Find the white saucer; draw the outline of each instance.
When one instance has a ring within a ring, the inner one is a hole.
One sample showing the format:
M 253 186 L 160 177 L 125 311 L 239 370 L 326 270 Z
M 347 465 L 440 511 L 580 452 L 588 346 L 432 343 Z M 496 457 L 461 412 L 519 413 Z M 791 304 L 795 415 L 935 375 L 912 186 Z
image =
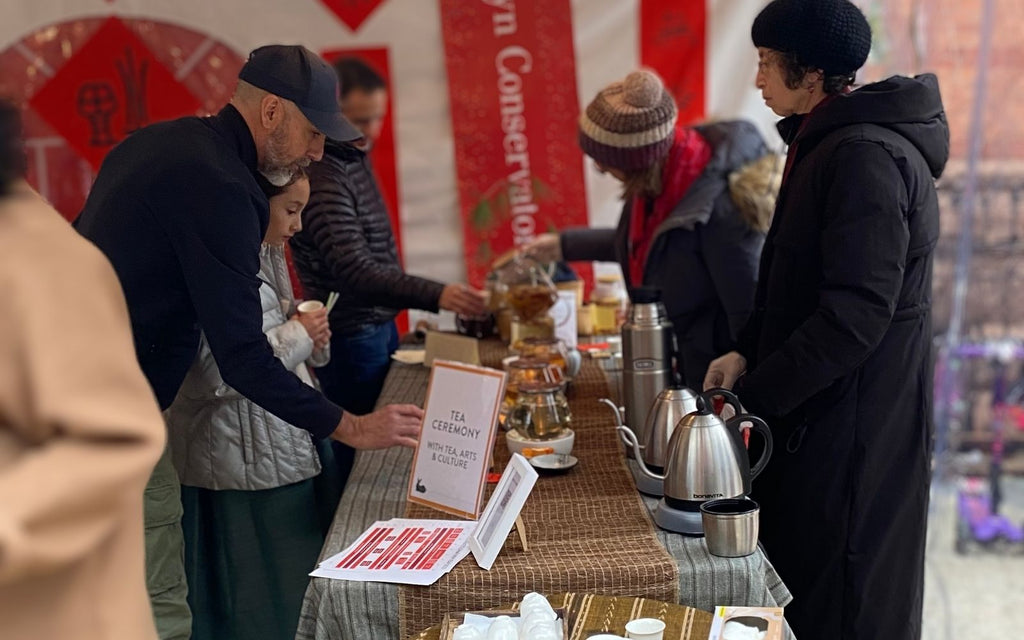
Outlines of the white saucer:
M 506 431 L 506 442 L 510 453 L 520 453 L 527 448 L 542 448 L 549 447 L 553 449 L 555 454 L 570 454 L 574 443 L 575 434 L 571 429 L 567 429 L 567 434 L 558 438 L 543 440 L 530 440 L 523 437 L 515 430 Z
M 529 459 L 530 464 L 539 470 L 555 473 L 567 471 L 577 465 L 578 459 L 574 456 L 567 454 L 554 453 L 535 456 Z

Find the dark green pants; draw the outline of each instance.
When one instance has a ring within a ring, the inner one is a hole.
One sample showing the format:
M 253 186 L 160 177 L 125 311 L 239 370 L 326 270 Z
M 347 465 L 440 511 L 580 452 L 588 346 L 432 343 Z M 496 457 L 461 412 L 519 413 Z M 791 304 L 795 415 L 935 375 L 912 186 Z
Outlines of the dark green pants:
M 181 523 L 182 509 L 178 478 L 170 457 L 169 449 L 165 449 L 150 478 L 144 494 L 146 569 L 147 586 L 157 630 L 161 640 L 188 640 L 191 633 L 192 619 L 187 600 L 187 585 L 184 567 L 184 553 Z
M 324 515 L 333 512 L 338 502 L 337 481 L 328 474 L 282 487 L 258 491 L 214 490 L 182 486 L 181 491 L 184 508 L 185 565 L 189 586 L 188 595 L 193 614 L 192 636 L 194 640 L 290 640 L 296 633 L 302 601 L 309 581 L 308 573 L 314 569 L 322 547 L 327 526 Z M 335 466 L 323 457 L 330 452 L 328 443 L 319 443 L 324 469 L 331 470 Z

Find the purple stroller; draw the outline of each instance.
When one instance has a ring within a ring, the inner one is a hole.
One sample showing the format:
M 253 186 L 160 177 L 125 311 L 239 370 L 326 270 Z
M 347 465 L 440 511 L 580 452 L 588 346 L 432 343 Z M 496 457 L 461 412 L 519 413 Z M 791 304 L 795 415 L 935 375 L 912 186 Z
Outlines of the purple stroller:
M 999 363 L 993 398 L 994 417 L 992 425 L 993 433 L 992 453 L 987 494 L 984 489 L 984 482 L 978 478 L 967 478 L 958 496 L 957 526 L 955 548 L 958 553 L 966 554 L 973 545 L 992 550 L 1008 550 L 1024 551 L 1024 528 L 1015 524 L 1005 516 L 999 514 L 1001 499 L 1001 472 L 1004 444 L 1004 431 L 1008 418 L 1009 406 L 1006 402 L 1005 367 Z

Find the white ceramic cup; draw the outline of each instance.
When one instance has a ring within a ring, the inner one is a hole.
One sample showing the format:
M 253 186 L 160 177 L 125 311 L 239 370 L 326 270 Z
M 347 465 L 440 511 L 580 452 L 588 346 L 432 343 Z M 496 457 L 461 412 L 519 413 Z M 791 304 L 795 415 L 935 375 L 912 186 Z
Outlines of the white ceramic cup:
M 297 312 L 301 314 L 314 312 L 324 308 L 325 307 L 324 303 L 318 300 L 305 300 L 296 307 Z
M 484 640 L 485 636 L 479 629 L 470 625 L 462 624 L 453 631 L 452 640 Z
M 625 627 L 627 638 L 634 640 L 662 640 L 666 625 L 663 621 L 651 618 L 640 618 L 628 622 Z

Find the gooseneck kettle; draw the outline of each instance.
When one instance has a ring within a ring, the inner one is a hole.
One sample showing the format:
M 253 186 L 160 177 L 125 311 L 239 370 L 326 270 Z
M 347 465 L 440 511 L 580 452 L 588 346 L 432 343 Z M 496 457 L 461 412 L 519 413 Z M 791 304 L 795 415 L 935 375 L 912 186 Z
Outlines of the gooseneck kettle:
M 647 466 L 638 438 L 628 426 L 618 425 L 618 429 L 633 448 L 637 462 L 644 474 L 654 479 L 663 481 L 665 501 L 669 507 L 690 511 L 697 510 L 702 502 L 713 499 L 743 497 L 750 492 L 751 480 L 757 476 L 768 462 L 772 453 L 772 437 L 768 425 L 759 417 L 745 413 L 738 399 L 730 390 L 715 388 L 697 396 L 697 410 L 683 416 L 675 426 L 669 443 L 664 475 L 656 473 Z M 758 461 L 751 467 L 743 437 L 743 430 L 747 425 L 765 439 L 765 447 Z M 728 420 L 724 420 L 712 411 L 712 399 L 719 395 L 736 410 L 736 415 Z
M 697 395 L 689 389 L 679 384 L 673 384 L 660 392 L 648 412 L 645 423 L 637 438 L 640 442 L 641 456 L 645 465 L 656 473 L 663 473 L 666 465 L 671 437 L 676 426 L 683 417 L 697 409 Z M 664 493 L 663 482 L 643 474 L 637 467 L 631 467 L 637 488 L 643 493 L 659 497 Z M 600 399 L 616 412 L 617 426 L 622 424 L 621 415 L 610 399 Z M 624 433 L 619 433 L 629 453 L 635 453 L 631 444 Z

